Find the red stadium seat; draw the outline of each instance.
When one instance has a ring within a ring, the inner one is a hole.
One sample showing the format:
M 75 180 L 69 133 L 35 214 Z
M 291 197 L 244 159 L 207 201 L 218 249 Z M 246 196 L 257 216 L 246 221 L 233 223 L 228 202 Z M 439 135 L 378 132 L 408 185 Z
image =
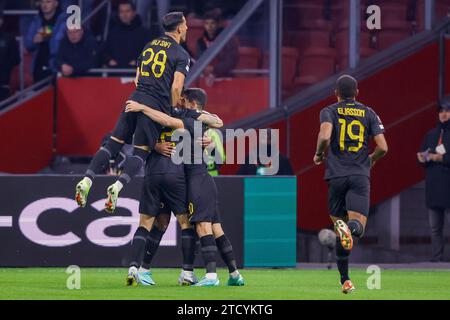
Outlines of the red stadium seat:
M 323 17 L 324 0 L 305 0 L 304 1 L 300 1 L 297 6 L 299 13 L 300 17 L 300 21 L 315 19 L 322 19 Z
M 300 31 L 295 31 L 291 32 L 291 46 L 299 48 L 300 54 L 310 47 L 330 47 L 330 32 L 326 31 L 302 30 Z
M 348 52 L 349 40 L 349 31 L 347 30 L 342 30 L 336 34 L 335 45 L 340 55 L 343 52 Z M 361 31 L 360 34 L 360 47 L 365 48 L 372 48 L 375 46 L 374 33 L 365 31 Z
M 325 31 L 329 31 L 332 29 L 331 22 L 327 20 L 323 19 L 313 19 L 309 18 L 307 19 L 302 19 L 300 23 L 300 29 L 305 30 L 313 30 L 318 31 L 320 30 Z
M 301 76 L 296 78 L 294 84 L 295 88 L 298 90 L 302 90 L 310 86 L 318 83 L 321 79 L 318 78 L 318 77 L 311 75 L 307 76 Z
M 445 17 L 450 15 L 450 1 L 446 0 L 436 0 L 435 5 L 435 15 L 436 21 L 440 21 L 441 20 Z M 415 19 L 417 26 L 417 30 L 420 31 L 424 30 L 424 22 L 425 6 L 424 1 L 419 1 L 416 7 L 415 15 Z
M 407 5 L 406 3 L 398 2 L 387 1 L 385 2 L 380 3 L 380 7 L 382 12 L 381 14 L 382 26 L 385 22 L 390 21 L 406 21 L 407 17 Z
M 283 89 L 288 89 L 292 87 L 293 83 L 297 70 L 297 64 L 299 53 L 297 48 L 289 47 L 282 47 L 282 59 L 281 63 L 282 67 L 282 85 Z M 263 69 L 269 69 L 269 54 L 265 52 L 263 60 Z
M 204 20 L 195 18 L 188 18 L 187 24 L 189 29 L 187 35 L 186 42 L 187 46 L 194 56 L 197 54 L 196 49 L 197 45 L 196 44 L 198 39 L 203 35 L 204 31 Z
M 377 49 L 383 50 L 411 36 L 412 32 L 412 26 L 409 22 L 405 21 L 387 21 L 382 25 L 382 29 L 377 34 Z
M 23 64 L 24 62 L 24 82 L 25 88 L 30 86 L 33 84 L 33 80 L 31 72 L 32 56 L 32 54 L 25 51 Z M 18 90 L 20 89 L 20 70 L 19 66 L 17 66 L 12 70 L 10 84 L 12 94 L 13 94 Z
M 331 75 L 335 73 L 336 57 L 336 50 L 331 48 L 317 47 L 311 47 L 307 49 L 299 59 L 298 72 L 300 76 L 314 76 L 321 80 L 326 78 Z
M 258 48 L 252 47 L 240 46 L 239 49 L 239 61 L 237 67 L 236 65 L 236 69 L 258 69 L 260 65 L 261 56 L 261 52 Z
M 348 50 L 344 53 L 340 53 L 338 65 L 338 70 L 343 70 L 347 68 L 348 66 L 348 60 L 349 58 L 348 54 Z M 361 61 L 373 55 L 378 52 L 377 50 L 370 48 L 366 48 L 362 47 L 364 48 L 360 48 L 360 61 Z

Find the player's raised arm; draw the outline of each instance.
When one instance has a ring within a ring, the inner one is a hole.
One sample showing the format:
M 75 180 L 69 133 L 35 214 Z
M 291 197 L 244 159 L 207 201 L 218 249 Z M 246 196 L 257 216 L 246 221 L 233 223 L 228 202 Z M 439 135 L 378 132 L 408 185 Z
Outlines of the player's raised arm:
M 185 80 L 185 76 L 182 72 L 176 71 L 174 75 L 174 78 L 171 90 L 172 100 L 172 106 L 176 106 L 180 100 L 184 85 Z
M 164 113 L 133 101 L 129 100 L 127 103 L 125 111 L 128 112 L 141 112 L 143 113 L 154 121 L 160 124 L 165 127 L 169 127 L 175 129 L 184 129 L 184 125 L 182 120 L 172 117 Z
M 373 137 L 376 144 L 376 147 L 374 151 L 369 157 L 370 157 L 372 166 L 379 160 L 387 154 L 388 150 L 388 146 L 384 134 L 379 134 Z

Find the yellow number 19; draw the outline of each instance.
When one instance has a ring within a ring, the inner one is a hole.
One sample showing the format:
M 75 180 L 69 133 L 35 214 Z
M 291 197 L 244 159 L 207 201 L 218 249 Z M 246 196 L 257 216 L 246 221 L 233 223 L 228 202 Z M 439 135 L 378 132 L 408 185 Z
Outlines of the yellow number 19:
M 160 78 L 163 74 L 165 69 L 167 59 L 167 55 L 164 49 L 159 51 L 155 54 L 153 48 L 149 48 L 141 54 L 145 57 L 148 53 L 149 55 L 148 59 L 142 61 L 141 65 L 140 70 L 142 76 L 150 76 L 150 72 L 146 71 L 144 71 L 144 66 L 148 66 L 149 64 L 153 62 L 151 69 L 153 74 L 156 78 Z M 157 67 L 159 67 L 159 71 L 158 72 Z
M 351 152 L 358 152 L 362 148 L 364 141 L 364 135 L 365 129 L 362 123 L 358 120 L 354 120 L 347 125 L 347 121 L 344 119 L 339 119 L 339 123 L 341 124 L 339 146 L 340 144 L 340 150 L 343 151 L 345 150 L 345 138 L 347 134 L 351 140 L 358 141 L 358 147 L 353 146 L 347 148 Z M 359 133 L 354 135 L 353 127 L 358 125 L 359 129 Z

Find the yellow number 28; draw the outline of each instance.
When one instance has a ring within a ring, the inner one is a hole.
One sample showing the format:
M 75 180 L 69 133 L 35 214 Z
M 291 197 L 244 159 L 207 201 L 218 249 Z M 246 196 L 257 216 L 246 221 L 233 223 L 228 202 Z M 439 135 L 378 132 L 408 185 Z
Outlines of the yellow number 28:
M 160 50 L 155 54 L 153 48 L 149 48 L 142 53 L 144 58 L 148 56 L 148 58 L 142 61 L 140 69 L 141 76 L 150 76 L 150 71 L 144 71 L 144 68 L 152 63 L 151 70 L 155 78 L 159 78 L 163 75 L 165 68 L 167 59 L 167 55 L 165 50 Z
M 362 148 L 364 141 L 364 136 L 365 128 L 362 123 L 358 120 L 354 120 L 347 125 L 347 121 L 344 119 L 339 119 L 339 123 L 341 124 L 340 133 L 340 150 L 343 151 L 346 149 L 345 144 L 345 140 L 347 133 L 351 140 L 358 142 L 358 147 L 354 146 L 348 147 L 348 151 L 353 152 L 358 152 Z M 359 127 L 359 133 L 355 134 L 353 130 L 355 126 Z

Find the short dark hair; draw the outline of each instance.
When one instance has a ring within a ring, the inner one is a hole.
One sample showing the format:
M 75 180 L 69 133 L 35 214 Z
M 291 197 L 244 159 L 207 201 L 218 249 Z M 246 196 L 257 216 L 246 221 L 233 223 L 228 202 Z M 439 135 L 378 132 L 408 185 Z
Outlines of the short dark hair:
M 196 102 L 201 109 L 203 110 L 207 102 L 207 95 L 205 91 L 203 89 L 199 88 L 189 88 L 184 90 L 183 94 L 185 98 L 186 99 L 190 102 Z
M 135 11 L 136 11 L 136 6 L 133 1 L 129 0 L 121 0 L 118 5 L 118 7 L 122 5 L 127 5 L 131 6 L 132 10 Z
M 446 111 L 450 111 L 450 98 L 448 97 L 446 98 L 444 98 L 439 101 L 438 108 L 439 112 Z
M 164 31 L 167 32 L 171 32 L 175 31 L 178 26 L 183 23 L 183 16 L 184 18 L 183 12 L 169 12 L 163 17 L 162 22 L 162 26 Z
M 348 99 L 355 98 L 357 93 L 358 88 L 358 84 L 357 80 L 353 77 L 345 74 L 338 78 L 336 82 L 336 88 L 338 96 L 343 99 Z

